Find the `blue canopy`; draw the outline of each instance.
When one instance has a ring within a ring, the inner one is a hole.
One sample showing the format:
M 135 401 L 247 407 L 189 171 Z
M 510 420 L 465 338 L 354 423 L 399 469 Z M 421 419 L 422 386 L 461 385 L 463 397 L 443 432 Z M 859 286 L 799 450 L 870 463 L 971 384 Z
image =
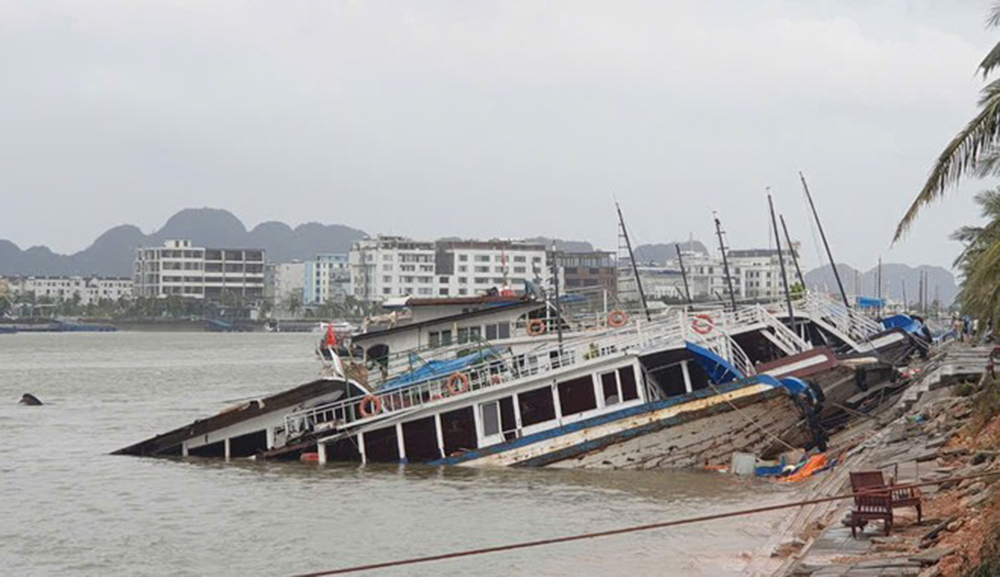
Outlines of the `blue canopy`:
M 735 380 L 744 378 L 743 374 L 729 362 L 710 350 L 690 342 L 686 342 L 686 348 L 694 355 L 694 359 L 704 370 L 713 384 L 722 384 Z
M 856 296 L 856 302 L 857 306 L 861 308 L 881 308 L 885 306 L 885 302 L 884 299 L 876 298 L 872 297 Z
M 897 314 L 883 319 L 881 321 L 883 326 L 888 329 L 895 328 L 901 328 L 907 332 L 913 334 L 919 334 L 921 332 L 922 324 L 908 315 L 902 314 Z
M 498 356 L 497 350 L 486 349 L 454 359 L 422 361 L 415 355 L 410 356 L 416 366 L 418 362 L 424 364 L 406 373 L 388 380 L 379 390 L 384 391 L 398 389 L 422 381 L 445 376 L 455 372 L 459 372 L 471 366 Z

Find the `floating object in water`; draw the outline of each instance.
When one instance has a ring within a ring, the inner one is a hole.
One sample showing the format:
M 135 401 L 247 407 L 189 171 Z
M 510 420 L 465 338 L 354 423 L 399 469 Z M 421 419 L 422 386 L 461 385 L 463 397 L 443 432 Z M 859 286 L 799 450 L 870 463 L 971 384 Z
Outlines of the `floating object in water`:
M 18 404 L 28 406 L 41 406 L 44 404 L 37 397 L 29 393 L 24 393 L 22 397 Z

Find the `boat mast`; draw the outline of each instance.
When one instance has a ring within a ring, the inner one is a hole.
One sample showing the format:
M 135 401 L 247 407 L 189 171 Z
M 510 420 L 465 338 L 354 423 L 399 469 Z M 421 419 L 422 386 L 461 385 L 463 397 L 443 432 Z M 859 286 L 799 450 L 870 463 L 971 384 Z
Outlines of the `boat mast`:
M 675 247 L 681 272 L 685 290 L 686 297 L 688 304 L 692 304 L 692 300 L 686 272 L 683 261 L 682 254 L 680 249 L 679 244 L 675 244 Z
M 905 314 L 909 311 L 908 306 L 906 292 L 906 288 L 905 279 L 901 280 L 903 308 L 902 312 Z
M 559 270 L 556 244 L 553 240 L 551 252 L 552 256 L 553 275 L 555 298 L 556 321 L 557 335 L 560 353 L 562 353 L 563 340 L 562 317 L 561 310 L 559 276 Z
M 645 294 L 642 285 L 630 240 L 620 207 L 617 201 L 615 203 L 622 235 L 624 239 L 636 282 L 641 302 L 647 321 L 651 321 L 651 316 L 648 308 Z
M 813 215 L 816 223 L 836 280 L 845 306 L 849 309 L 850 305 L 845 291 L 823 228 L 814 204 L 812 197 L 803 174 L 800 170 L 799 175 Z
M 737 307 L 735 299 L 735 295 L 729 270 L 725 244 L 723 238 L 723 233 L 720 220 L 716 215 L 714 218 L 719 245 L 723 260 L 724 272 L 726 279 L 730 298 L 733 309 L 734 312 Z
M 805 290 L 806 286 L 799 264 L 796 252 L 793 248 L 783 215 L 779 215 L 780 220 L 788 248 L 790 254 L 796 271 L 797 277 L 802 288 L 802 290 Z
M 789 317 L 789 321 L 794 331 L 795 323 L 795 318 L 789 288 L 787 276 L 780 241 L 780 236 L 777 225 L 773 204 L 772 196 L 768 192 L 768 200 L 771 218 L 773 227 L 782 280 Z

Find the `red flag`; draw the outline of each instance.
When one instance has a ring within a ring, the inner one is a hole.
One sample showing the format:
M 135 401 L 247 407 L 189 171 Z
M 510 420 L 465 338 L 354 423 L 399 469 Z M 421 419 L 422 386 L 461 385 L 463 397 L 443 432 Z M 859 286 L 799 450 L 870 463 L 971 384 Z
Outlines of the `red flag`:
M 327 328 L 326 341 L 326 345 L 330 348 L 335 348 L 337 344 L 337 341 L 333 326 L 329 324 Z

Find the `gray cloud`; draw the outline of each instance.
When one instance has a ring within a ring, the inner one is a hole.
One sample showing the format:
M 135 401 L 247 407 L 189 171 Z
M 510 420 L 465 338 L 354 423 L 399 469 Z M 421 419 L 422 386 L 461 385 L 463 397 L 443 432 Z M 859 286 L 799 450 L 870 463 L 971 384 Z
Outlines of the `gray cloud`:
M 736 246 L 768 243 L 764 188 L 770 186 L 795 235 L 812 244 L 796 172 L 802 168 L 811 182 L 838 257 L 866 268 L 881 254 L 888 260 L 948 265 L 958 250 L 946 234 L 975 218 L 970 184 L 922 216 L 909 239 L 889 251 L 891 232 L 942 146 L 973 113 L 979 84 L 974 65 L 996 37 L 982 26 L 989 2 L 764 0 L 760 2 L 682 0 L 671 2 L 159 2 L 0 2 L 0 68 L 6 75 L 0 97 L 0 202 L 0 238 L 76 251 L 109 225 L 131 221 L 151 231 L 179 207 L 208 205 L 229 208 L 250 224 L 265 220 L 344 222 L 368 230 L 430 237 L 547 235 L 587 239 L 612 248 L 616 240 L 610 195 L 617 195 L 640 243 L 694 235 L 709 241 L 712 210 L 718 210 Z

